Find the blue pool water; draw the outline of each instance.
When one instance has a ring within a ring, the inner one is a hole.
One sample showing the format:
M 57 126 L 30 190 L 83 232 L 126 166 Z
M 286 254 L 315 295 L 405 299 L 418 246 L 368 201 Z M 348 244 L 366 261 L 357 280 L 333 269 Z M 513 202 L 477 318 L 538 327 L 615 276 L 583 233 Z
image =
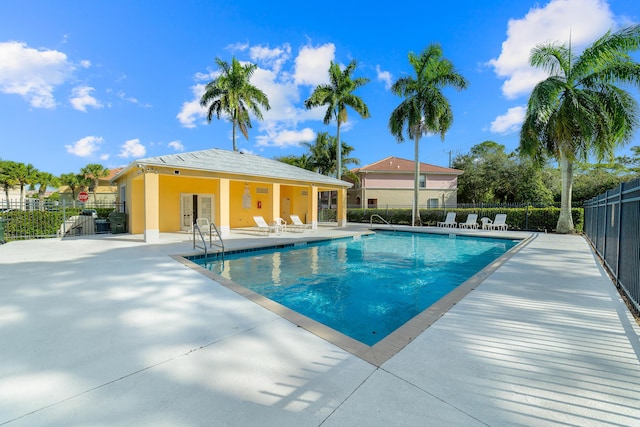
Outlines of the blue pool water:
M 374 235 L 353 239 L 344 239 L 314 243 L 287 248 L 226 255 L 221 275 L 270 299 L 330 327 L 367 345 L 375 344 L 431 305 L 517 244 L 516 240 L 399 232 L 379 232 Z M 195 261 L 217 273 L 221 270 L 220 262 Z

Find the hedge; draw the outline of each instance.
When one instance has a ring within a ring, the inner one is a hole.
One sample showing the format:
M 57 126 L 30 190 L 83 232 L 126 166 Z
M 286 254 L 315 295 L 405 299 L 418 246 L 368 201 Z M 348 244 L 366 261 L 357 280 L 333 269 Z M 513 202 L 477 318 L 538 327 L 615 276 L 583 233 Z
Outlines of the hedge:
M 542 208 L 524 207 L 522 208 L 478 208 L 420 209 L 420 218 L 423 225 L 428 226 L 435 226 L 437 222 L 444 221 L 447 212 L 456 212 L 456 220 L 464 223 L 468 214 L 474 213 L 478 215 L 478 223 L 482 217 L 487 217 L 493 220 L 496 214 L 502 213 L 507 215 L 507 222 L 509 229 L 518 230 L 547 231 L 555 231 L 561 208 L 551 207 Z M 398 209 L 347 209 L 347 218 L 348 222 L 369 223 L 372 215 L 379 215 L 391 224 L 411 225 L 412 211 L 409 207 Z M 580 208 L 572 208 L 573 223 L 577 232 L 582 232 L 584 223 L 584 210 Z M 373 222 L 382 223 L 379 219 L 374 218 Z

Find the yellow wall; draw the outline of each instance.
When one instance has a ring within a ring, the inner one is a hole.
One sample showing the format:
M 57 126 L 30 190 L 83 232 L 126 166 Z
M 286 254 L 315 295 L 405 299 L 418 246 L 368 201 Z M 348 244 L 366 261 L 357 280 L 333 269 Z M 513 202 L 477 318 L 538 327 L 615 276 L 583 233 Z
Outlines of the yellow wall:
M 129 219 L 128 231 L 132 234 L 139 234 L 144 233 L 144 178 L 141 176 L 136 176 L 127 187 L 127 208 L 129 216 L 128 221 Z
M 160 175 L 160 199 L 159 228 L 161 232 L 178 231 L 181 229 L 181 195 L 186 193 L 189 194 L 211 194 L 215 196 L 216 209 L 219 203 L 219 180 L 215 179 L 167 175 Z
M 255 223 L 252 216 L 262 215 L 266 221 L 270 222 L 274 220 L 272 213 L 273 209 L 272 201 L 273 191 L 273 187 L 271 184 L 250 182 L 230 181 L 230 201 L 229 208 L 230 218 L 229 220 L 231 228 L 253 227 Z M 248 208 L 243 207 L 243 197 L 247 184 L 251 198 L 251 206 Z M 267 193 L 257 193 L 258 188 L 263 189 L 267 189 Z M 257 206 L 260 202 L 260 207 Z
M 260 215 L 268 222 L 272 222 L 278 215 L 290 223 L 290 218 L 283 211 L 283 200 L 289 198 L 289 213 L 298 215 L 303 221 L 310 224 L 318 218 L 313 213 L 317 206 L 316 200 L 318 188 L 301 182 L 299 186 L 283 182 L 274 183 L 250 181 L 251 176 L 231 178 L 217 174 L 195 171 L 183 171 L 178 175 L 167 169 L 160 168 L 154 178 L 158 180 L 158 194 L 150 197 L 158 199 L 157 226 L 160 232 L 173 232 L 181 230 L 181 195 L 186 194 L 209 194 L 214 196 L 214 212 L 216 225 L 227 228 L 236 228 L 255 227 L 253 216 Z M 144 174 L 140 169 L 131 168 L 127 174 L 118 179 L 118 186 L 126 184 L 126 200 L 129 217 L 129 232 L 133 234 L 141 234 L 153 224 L 145 224 L 145 213 Z M 243 196 L 247 185 L 251 198 L 250 207 L 243 207 Z M 146 206 L 156 206 L 154 202 Z

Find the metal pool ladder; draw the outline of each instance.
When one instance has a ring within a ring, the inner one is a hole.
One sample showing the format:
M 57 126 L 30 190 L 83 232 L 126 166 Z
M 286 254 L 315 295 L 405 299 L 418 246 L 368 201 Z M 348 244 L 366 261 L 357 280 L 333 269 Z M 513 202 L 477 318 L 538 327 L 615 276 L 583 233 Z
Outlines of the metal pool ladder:
M 378 218 L 388 225 L 395 231 L 395 227 L 390 223 L 384 219 L 384 218 L 377 214 L 373 214 L 370 218 L 370 227 L 372 226 L 374 217 Z
M 215 245 L 218 249 L 218 255 L 219 253 L 223 262 L 224 260 L 224 251 L 225 253 L 224 244 L 221 235 L 215 224 L 212 221 L 209 225 L 209 230 L 204 231 L 209 235 L 209 248 L 211 248 Z M 207 245 L 202 231 L 200 226 L 196 223 L 193 226 L 193 247 L 194 249 L 198 248 L 203 250 L 206 258 L 208 256 Z M 197 238 L 199 236 L 202 245 L 201 247 Z

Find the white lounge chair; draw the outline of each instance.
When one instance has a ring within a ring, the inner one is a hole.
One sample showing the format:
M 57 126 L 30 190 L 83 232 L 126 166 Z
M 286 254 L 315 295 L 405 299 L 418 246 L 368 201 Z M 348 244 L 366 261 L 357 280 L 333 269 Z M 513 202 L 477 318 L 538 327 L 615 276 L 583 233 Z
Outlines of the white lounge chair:
M 256 225 L 254 228 L 254 231 L 261 232 L 268 234 L 272 232 L 280 234 L 280 228 L 275 225 L 269 225 L 262 216 L 254 216 L 253 218 Z
M 457 224 L 456 220 L 455 222 L 456 212 L 448 212 L 445 221 L 441 222 L 437 222 L 437 226 L 440 227 L 445 227 L 454 228 L 458 225 Z
M 302 222 L 298 215 L 291 214 L 290 217 L 292 222 L 293 223 L 289 225 L 289 228 L 293 231 L 298 231 L 302 232 L 306 230 L 312 230 L 313 226 L 310 224 L 306 224 Z
M 491 223 L 491 221 L 485 224 L 483 224 L 483 228 L 485 228 L 491 230 L 502 230 L 506 231 L 508 227 L 506 223 L 506 219 L 507 215 L 505 214 L 496 214 L 495 218 Z
M 468 214 L 466 221 L 467 222 L 461 223 L 459 223 L 458 226 L 460 228 L 473 229 L 477 229 L 478 227 L 477 218 L 478 214 Z

